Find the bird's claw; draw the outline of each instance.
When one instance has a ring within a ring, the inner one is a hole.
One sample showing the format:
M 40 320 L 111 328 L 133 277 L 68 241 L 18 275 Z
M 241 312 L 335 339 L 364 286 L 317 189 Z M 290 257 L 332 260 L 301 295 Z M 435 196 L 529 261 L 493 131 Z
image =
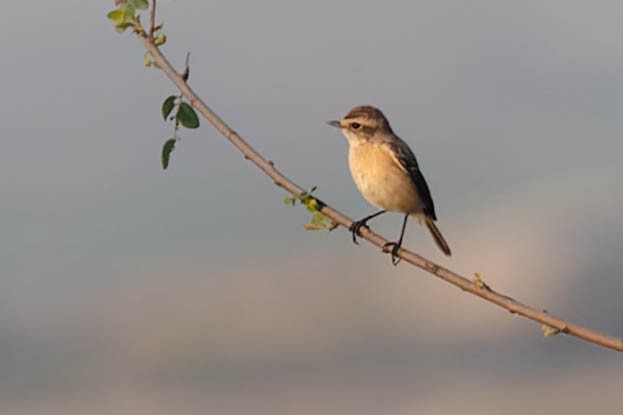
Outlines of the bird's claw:
M 366 225 L 367 220 L 362 220 L 353 222 L 349 229 L 350 230 L 352 235 L 353 243 L 357 245 L 359 244 L 357 241 L 357 235 L 359 235 L 359 232 L 362 227 L 367 227 L 367 223 Z
M 393 265 L 396 266 L 401 260 L 402 259 L 398 257 L 398 252 L 401 247 L 399 243 L 393 242 L 389 242 L 385 244 L 384 243 L 383 250 L 384 252 L 391 252 L 391 260 Z M 392 247 L 390 251 L 389 248 Z

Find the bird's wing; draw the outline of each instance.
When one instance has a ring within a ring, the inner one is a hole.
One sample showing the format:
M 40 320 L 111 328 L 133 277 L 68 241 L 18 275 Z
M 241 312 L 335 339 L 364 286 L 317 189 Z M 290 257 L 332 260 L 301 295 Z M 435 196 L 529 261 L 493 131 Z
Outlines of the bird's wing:
M 430 191 L 425 179 L 419 168 L 416 158 L 406 143 L 405 143 L 399 138 L 395 136 L 396 140 L 388 141 L 384 143 L 390 147 L 390 152 L 394 160 L 401 169 L 410 176 L 424 204 L 424 208 L 425 214 L 433 220 L 437 220 L 434 205 Z

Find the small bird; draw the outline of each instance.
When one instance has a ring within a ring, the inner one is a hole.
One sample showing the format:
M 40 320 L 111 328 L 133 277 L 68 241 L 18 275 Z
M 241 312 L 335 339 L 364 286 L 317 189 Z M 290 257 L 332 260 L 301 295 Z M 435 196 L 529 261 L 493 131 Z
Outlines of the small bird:
M 354 107 L 342 120 L 328 121 L 329 125 L 340 128 L 349 143 L 349 166 L 352 177 L 358 189 L 367 201 L 381 210 L 353 223 L 350 229 L 355 245 L 359 231 L 369 220 L 386 212 L 399 212 L 405 214 L 400 236 L 397 242 L 390 242 L 385 245 L 385 249 L 391 247 L 392 262 L 395 266 L 400 260 L 397 255 L 402 243 L 408 217 L 413 216 L 428 227 L 438 247 L 447 255 L 451 255 L 450 248 L 435 223 L 437 219 L 432 198 L 427 184 L 418 166 L 417 160 L 408 145 L 393 132 L 387 119 L 379 109 L 368 105 Z

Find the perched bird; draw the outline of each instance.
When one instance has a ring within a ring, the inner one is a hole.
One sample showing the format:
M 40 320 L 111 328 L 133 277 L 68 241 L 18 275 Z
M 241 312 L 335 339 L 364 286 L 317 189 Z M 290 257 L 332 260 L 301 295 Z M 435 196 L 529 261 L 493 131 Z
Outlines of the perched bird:
M 381 210 L 354 223 L 351 227 L 353 242 L 357 243 L 357 235 L 362 226 L 366 226 L 369 220 L 386 212 L 399 212 L 405 214 L 400 236 L 397 242 L 389 242 L 384 248 L 392 247 L 392 262 L 395 266 L 399 261 L 397 255 L 402 243 L 408 217 L 413 216 L 428 227 L 438 247 L 447 255 L 451 255 L 450 248 L 435 223 L 437 219 L 431 194 L 413 153 L 406 143 L 393 132 L 387 119 L 379 109 L 371 106 L 356 106 L 341 120 L 329 121 L 328 124 L 340 129 L 349 142 L 349 166 L 352 177 L 357 187 L 366 200 Z

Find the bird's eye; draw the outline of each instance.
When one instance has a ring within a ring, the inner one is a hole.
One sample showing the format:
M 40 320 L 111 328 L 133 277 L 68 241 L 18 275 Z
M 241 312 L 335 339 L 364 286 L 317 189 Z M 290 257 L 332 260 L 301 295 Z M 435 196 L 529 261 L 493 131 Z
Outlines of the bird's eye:
M 354 130 L 355 128 L 355 130 L 360 128 L 361 126 L 361 124 L 357 123 L 352 123 L 351 126 Z

